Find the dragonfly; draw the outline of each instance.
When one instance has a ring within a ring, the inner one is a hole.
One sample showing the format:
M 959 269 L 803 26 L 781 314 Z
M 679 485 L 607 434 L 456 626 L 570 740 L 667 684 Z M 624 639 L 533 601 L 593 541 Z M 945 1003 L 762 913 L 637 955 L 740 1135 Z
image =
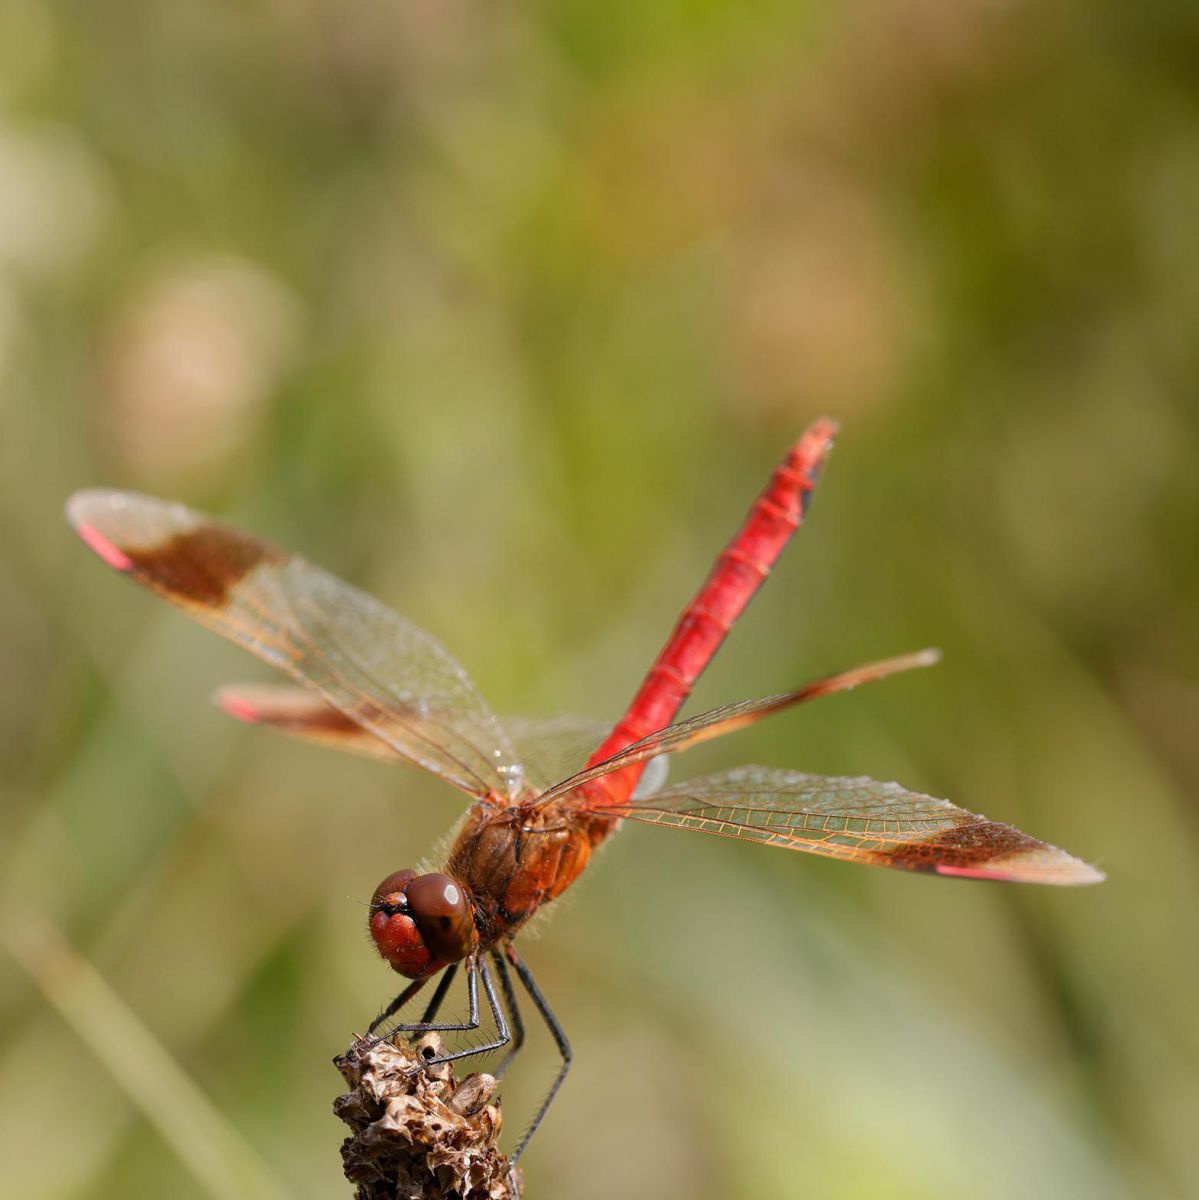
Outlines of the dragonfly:
M 530 919 L 574 884 L 599 848 L 626 820 L 693 831 L 861 863 L 963 879 L 1063 885 L 1092 884 L 1105 878 L 1098 869 L 1052 845 L 940 799 L 867 777 L 829 777 L 763 766 L 743 766 L 665 786 L 665 758 L 808 701 L 938 661 L 930 649 L 851 668 L 785 692 L 676 719 L 692 688 L 802 522 L 838 429 L 822 417 L 792 445 L 677 623 L 624 714 L 613 728 L 567 718 L 500 720 L 453 656 L 434 638 L 373 598 L 268 541 L 177 504 L 126 491 L 89 488 L 70 497 L 67 517 L 85 544 L 109 565 L 289 676 L 294 684 L 245 684 L 223 688 L 215 698 L 228 715 L 321 744 L 425 769 L 471 798 L 441 871 L 398 870 L 379 883 L 369 903 L 369 931 L 379 955 L 408 983 L 369 1025 L 373 1037 L 479 1030 L 481 985 L 495 1034 L 430 1059 L 430 1065 L 501 1050 L 500 1077 L 524 1044 L 526 1033 L 514 975 L 551 1033 L 561 1059 L 555 1079 L 508 1160 L 517 1162 L 542 1121 L 571 1067 L 571 1042 L 514 942 Z M 468 1017 L 457 1022 L 436 1020 L 459 967 L 465 973 Z M 426 985 L 440 978 L 418 1021 L 395 1020 Z

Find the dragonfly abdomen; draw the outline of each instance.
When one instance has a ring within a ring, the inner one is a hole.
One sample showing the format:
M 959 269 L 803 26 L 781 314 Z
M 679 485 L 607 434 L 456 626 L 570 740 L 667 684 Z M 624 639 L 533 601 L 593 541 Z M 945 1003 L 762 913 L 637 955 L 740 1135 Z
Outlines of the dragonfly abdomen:
M 587 766 L 598 764 L 643 737 L 671 724 L 728 632 L 772 570 L 774 564 L 800 523 L 837 429 L 836 423 L 826 419 L 815 422 L 789 451 L 750 510 L 740 530 L 719 555 L 705 583 L 687 607 L 619 724 L 590 757 Z M 630 797 L 645 766 L 635 765 L 595 781 L 588 798 L 595 805 L 618 804 Z

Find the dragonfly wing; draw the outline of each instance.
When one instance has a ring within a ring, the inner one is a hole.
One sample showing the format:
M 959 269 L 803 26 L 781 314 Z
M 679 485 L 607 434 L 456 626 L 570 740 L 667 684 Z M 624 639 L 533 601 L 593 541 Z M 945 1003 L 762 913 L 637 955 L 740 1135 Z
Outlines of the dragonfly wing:
M 566 714 L 547 717 L 525 716 L 505 716 L 502 721 L 520 755 L 527 783 L 538 793 L 544 792 L 558 782 L 583 768 L 591 752 L 609 733 L 612 725 L 589 718 Z M 638 796 L 650 795 L 662 787 L 667 773 L 667 758 L 663 756 L 653 760 L 647 768 L 634 794 Z
M 667 756 L 663 755 L 649 761 L 637 784 L 632 796 L 634 801 L 651 797 L 655 795 L 662 789 L 667 777 L 669 766 L 669 760 Z
M 247 683 L 222 687 L 213 699 L 229 715 L 245 723 L 265 725 L 301 739 L 385 761 L 402 762 L 400 755 L 390 746 L 306 689 L 282 684 Z M 568 714 L 548 717 L 506 716 L 501 721 L 518 753 L 527 783 L 538 793 L 584 763 L 590 750 L 608 732 L 608 724 Z M 653 760 L 636 794 L 644 797 L 659 789 L 666 777 L 666 758 Z
M 590 752 L 607 734 L 609 725 L 569 713 L 550 716 L 505 715 L 501 720 L 519 754 L 525 770 L 526 782 L 539 793 L 568 775 L 582 769 Z
M 176 504 L 132 493 L 97 489 L 74 494 L 68 505 L 68 517 L 83 540 L 107 563 L 173 603 L 201 623 L 246 648 L 312 690 L 344 716 L 392 748 L 398 756 L 435 773 L 473 796 L 507 803 L 520 786 L 519 760 L 499 723 L 456 660 L 436 640 L 377 601 L 317 567 L 254 536 Z
M 405 761 L 395 748 L 323 700 L 319 695 L 304 688 L 281 684 L 247 684 L 223 686 L 213 699 L 227 714 L 245 723 L 265 725 L 301 739 L 391 762 Z
M 802 702 L 843 691 L 907 670 L 934 665 L 940 658 L 939 650 L 927 649 L 921 651 L 856 667 L 804 685 L 792 691 L 749 701 L 735 702 L 669 725 L 644 737 L 617 753 L 557 784 L 539 798 L 538 805 L 544 805 L 594 780 L 607 776 L 617 777 L 631 767 L 669 753 L 678 753 L 700 743 L 735 731 Z M 619 785 L 607 788 L 613 804 L 619 804 L 624 796 Z
M 1099 870 L 1061 850 L 1010 827 L 969 812 L 946 801 L 864 777 L 826 777 L 754 766 L 749 766 L 681 783 L 653 797 L 597 810 L 646 823 L 684 828 L 857 862 L 957 877 L 1063 885 L 1096 883 L 1105 878 Z

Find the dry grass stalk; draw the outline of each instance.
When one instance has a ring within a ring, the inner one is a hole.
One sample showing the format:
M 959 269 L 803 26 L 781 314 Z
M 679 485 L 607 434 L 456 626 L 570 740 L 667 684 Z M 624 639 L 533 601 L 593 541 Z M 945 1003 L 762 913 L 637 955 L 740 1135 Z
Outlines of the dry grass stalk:
M 425 1065 L 425 1059 L 445 1052 L 438 1035 L 430 1033 L 415 1043 L 359 1040 L 335 1063 L 352 1090 L 336 1099 L 333 1110 L 354 1132 L 342 1145 L 344 1175 L 356 1186 L 358 1200 L 520 1200 L 509 1179 L 510 1164 L 496 1145 L 501 1126 L 500 1104 L 494 1097 L 498 1082 L 488 1074 L 473 1074 L 456 1081 L 451 1064 Z

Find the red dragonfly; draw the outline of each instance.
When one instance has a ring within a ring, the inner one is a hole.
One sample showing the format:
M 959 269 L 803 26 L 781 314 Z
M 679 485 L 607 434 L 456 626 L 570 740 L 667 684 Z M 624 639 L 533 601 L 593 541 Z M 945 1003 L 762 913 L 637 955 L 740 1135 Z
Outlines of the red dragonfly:
M 510 1158 L 519 1159 L 566 1076 L 571 1056 L 568 1040 L 512 940 L 538 910 L 565 891 L 624 819 L 693 830 L 851 861 L 955 877 L 1063 885 L 1097 883 L 1104 876 L 1091 865 L 1015 829 L 890 782 L 745 766 L 664 788 L 664 758 L 808 700 L 937 661 L 929 650 L 850 669 L 779 695 L 723 707 L 674 722 L 696 681 L 800 524 L 836 431 L 833 422 L 820 419 L 792 446 L 681 618 L 623 717 L 609 733 L 574 721 L 498 720 L 455 659 L 435 639 L 372 598 L 295 555 L 182 506 L 128 492 L 86 489 L 70 498 L 67 516 L 82 539 L 100 558 L 304 685 L 240 685 L 221 690 L 217 701 L 232 716 L 341 748 L 424 767 L 473 798 L 441 872 L 397 871 L 378 884 L 370 903 L 368 927 L 381 956 L 410 983 L 370 1024 L 372 1034 L 396 1015 L 435 975 L 442 977 L 420 1021 L 394 1024 L 385 1034 L 478 1029 L 480 981 L 494 1021 L 496 1037 L 431 1061 L 448 1061 L 507 1047 L 496 1074 L 502 1074 L 523 1042 L 524 1028 L 509 968 L 515 972 L 556 1041 L 562 1060 L 558 1076 Z M 460 963 L 467 978 L 469 1020 L 438 1024 L 435 1018 Z M 593 752 L 577 752 L 588 735 Z

